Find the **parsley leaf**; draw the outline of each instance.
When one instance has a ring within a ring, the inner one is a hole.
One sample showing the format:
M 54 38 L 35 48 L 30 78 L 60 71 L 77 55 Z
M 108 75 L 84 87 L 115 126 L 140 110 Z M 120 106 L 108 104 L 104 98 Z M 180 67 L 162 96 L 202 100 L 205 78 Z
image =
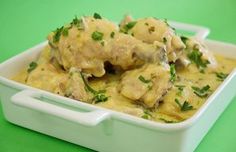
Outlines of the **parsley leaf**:
M 186 43 L 188 39 L 188 37 L 182 36 L 180 36 L 181 39 L 184 44 L 186 44 Z
M 216 75 L 219 80 L 222 81 L 227 78 L 228 74 L 226 74 L 222 72 L 215 72 Z
M 94 95 L 93 100 L 95 103 L 104 102 L 108 100 L 108 98 L 105 94 L 106 90 L 101 90 L 97 91 L 95 90 L 91 87 L 89 85 L 85 79 L 81 71 L 80 73 L 81 77 L 85 85 L 85 90 L 89 91 L 90 92 Z
M 94 32 L 93 32 L 91 37 L 92 37 L 93 40 L 98 41 L 102 40 L 103 38 L 103 36 L 104 34 L 100 32 L 96 31 Z
M 192 52 L 188 54 L 188 58 L 192 61 L 191 62 L 196 64 L 198 68 L 202 71 L 208 66 L 206 65 L 210 63 L 209 62 L 208 60 L 201 59 L 202 55 L 202 53 L 201 52 L 197 50 L 193 50 Z
M 120 31 L 126 34 L 127 34 L 129 30 L 133 28 L 136 24 L 138 22 L 134 21 L 130 21 L 132 22 L 127 23 Z
M 80 30 L 84 30 L 83 24 L 81 19 L 78 19 L 76 15 L 75 17 L 70 24 L 71 24 L 72 27 L 73 25 L 77 27 L 79 31 Z
M 93 17 L 96 19 L 101 19 L 103 18 L 99 15 L 101 14 L 95 13 L 94 13 Z
M 170 80 L 171 82 L 175 82 L 176 78 L 176 75 L 175 64 L 171 64 L 170 67 L 170 73 L 171 77 Z
M 31 62 L 29 65 L 27 72 L 28 70 L 28 74 L 29 73 L 35 69 L 38 65 L 36 62 Z
M 113 32 L 115 31 L 111 32 L 110 37 L 113 38 L 114 38 L 115 32 Z
M 175 123 L 175 121 L 169 120 L 167 120 L 163 118 L 158 118 L 161 120 L 165 122 L 166 123 Z
M 137 78 L 144 83 L 150 83 L 151 82 L 150 78 L 149 80 L 146 79 L 141 75 Z
M 201 88 L 193 86 L 192 85 L 192 89 L 193 89 L 195 94 L 200 97 L 207 97 L 209 93 L 210 89 L 209 91 L 210 87 L 211 86 L 207 85 Z
M 184 111 L 193 110 L 193 106 L 189 104 L 190 103 L 186 101 L 185 100 L 183 104 L 180 103 L 178 99 L 175 99 L 175 101 L 178 105 L 179 106 L 181 111 Z
M 142 118 L 146 119 L 150 119 L 152 116 L 152 115 L 148 110 L 144 110 L 144 115 L 142 115 Z
M 54 32 L 53 40 L 54 44 L 55 42 L 59 42 L 60 38 L 62 32 L 64 27 L 62 26 L 61 28 L 57 28 Z
M 185 86 L 183 85 L 175 85 L 175 87 L 177 87 L 179 91 L 178 93 L 177 91 L 177 95 L 181 96 Z
M 64 36 L 68 36 L 69 33 L 68 32 L 69 28 L 67 27 L 63 29 L 62 34 Z

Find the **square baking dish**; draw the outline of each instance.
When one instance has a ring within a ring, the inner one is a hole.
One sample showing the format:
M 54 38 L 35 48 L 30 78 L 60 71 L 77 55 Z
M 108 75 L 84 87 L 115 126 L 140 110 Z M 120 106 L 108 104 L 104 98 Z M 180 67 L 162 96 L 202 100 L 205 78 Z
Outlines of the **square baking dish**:
M 190 118 L 180 123 L 168 124 L 160 123 L 151 121 L 103 108 L 60 96 L 55 94 L 27 86 L 8 79 L 17 74 L 19 70 L 27 66 L 31 61 L 36 60 L 40 52 L 47 45 L 46 41 L 0 64 L 0 96 L 4 115 L 7 120 L 12 123 L 41 133 L 45 134 L 76 144 L 87 147 L 94 150 L 104 152 L 154 152 L 158 151 L 163 152 L 190 152 L 194 150 L 208 131 L 236 94 L 236 70 L 233 70 L 231 73 L 217 89 L 207 100 L 199 110 Z M 231 44 L 210 40 L 203 40 L 211 51 L 232 58 L 236 58 L 236 46 Z M 208 35 L 209 30 L 203 27 L 181 23 L 173 22 L 169 23 L 177 29 L 195 33 L 195 37 L 202 40 Z

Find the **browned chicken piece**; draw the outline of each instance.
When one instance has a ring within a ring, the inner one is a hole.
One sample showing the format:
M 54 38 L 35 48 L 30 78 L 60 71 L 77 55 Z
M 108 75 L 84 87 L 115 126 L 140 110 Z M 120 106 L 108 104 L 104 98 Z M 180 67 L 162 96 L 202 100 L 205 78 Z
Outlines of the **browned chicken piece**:
M 132 20 L 130 16 L 126 17 L 125 17 L 123 21 L 121 21 L 120 28 L 121 28 L 121 32 L 132 35 L 136 38 L 150 44 L 154 43 L 156 41 L 163 43 L 166 47 L 168 55 L 168 60 L 172 62 L 175 62 L 179 57 L 182 53 L 183 49 L 185 48 L 185 44 L 181 41 L 180 37 L 175 34 L 175 32 L 172 27 L 171 28 L 167 22 L 151 17 L 136 20 Z
M 130 99 L 138 102 L 149 108 L 153 108 L 154 106 L 158 106 L 159 101 L 161 100 L 163 96 L 171 86 L 170 79 L 170 75 L 169 68 L 168 66 L 164 66 L 153 64 L 149 64 L 145 65 L 140 68 L 128 71 L 123 74 L 120 84 L 118 88 L 119 89 L 121 94 L 126 97 Z

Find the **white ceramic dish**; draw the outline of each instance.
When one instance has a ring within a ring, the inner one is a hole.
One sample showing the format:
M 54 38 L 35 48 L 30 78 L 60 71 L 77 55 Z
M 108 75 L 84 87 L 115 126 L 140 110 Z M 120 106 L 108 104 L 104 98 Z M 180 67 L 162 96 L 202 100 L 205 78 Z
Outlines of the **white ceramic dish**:
M 4 115 L 7 120 L 12 123 L 45 134 L 70 142 L 87 147 L 94 150 L 104 152 L 154 152 L 158 151 L 165 152 L 190 152 L 194 150 L 211 127 L 236 94 L 236 70 L 233 71 L 227 78 L 209 98 L 203 106 L 198 110 L 194 116 L 184 122 L 173 124 L 166 124 L 150 121 L 125 114 L 98 107 L 74 100 L 56 95 L 42 90 L 37 89 L 9 80 L 9 78 L 16 74 L 19 70 L 28 65 L 31 61 L 35 60 L 47 42 L 44 42 L 6 61 L 0 65 L 0 94 Z M 232 58 L 236 58 L 236 46 L 230 44 L 209 40 L 205 40 L 206 45 L 213 51 Z M 171 22 L 171 25 L 178 29 L 196 32 L 196 37 L 200 39 L 204 39 L 210 31 L 205 28 L 181 23 Z

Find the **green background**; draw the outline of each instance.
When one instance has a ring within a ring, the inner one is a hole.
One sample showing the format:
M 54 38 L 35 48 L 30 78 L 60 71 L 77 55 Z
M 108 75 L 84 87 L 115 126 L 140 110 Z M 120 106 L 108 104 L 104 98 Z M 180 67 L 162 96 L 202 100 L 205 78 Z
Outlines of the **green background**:
M 154 16 L 160 18 L 201 25 L 208 27 L 212 30 L 208 38 L 227 42 L 236 43 L 236 0 L 198 0 L 194 1 L 186 0 L 119 0 L 70 0 L 65 1 L 53 0 L 50 1 L 46 0 L 0 0 L 0 62 L 1 62 L 45 40 L 48 33 L 57 27 L 69 22 L 76 15 L 89 15 L 98 12 L 103 16 L 115 21 L 119 21 L 127 12 L 135 17 L 139 17 Z M 82 147 L 72 144 L 47 136 L 10 124 L 3 117 L 2 109 L 0 105 L 0 152 L 39 152 L 43 151 L 48 152 L 88 152 L 93 151 Z M 236 152 L 236 97 L 204 139 L 195 151 L 197 152 Z

